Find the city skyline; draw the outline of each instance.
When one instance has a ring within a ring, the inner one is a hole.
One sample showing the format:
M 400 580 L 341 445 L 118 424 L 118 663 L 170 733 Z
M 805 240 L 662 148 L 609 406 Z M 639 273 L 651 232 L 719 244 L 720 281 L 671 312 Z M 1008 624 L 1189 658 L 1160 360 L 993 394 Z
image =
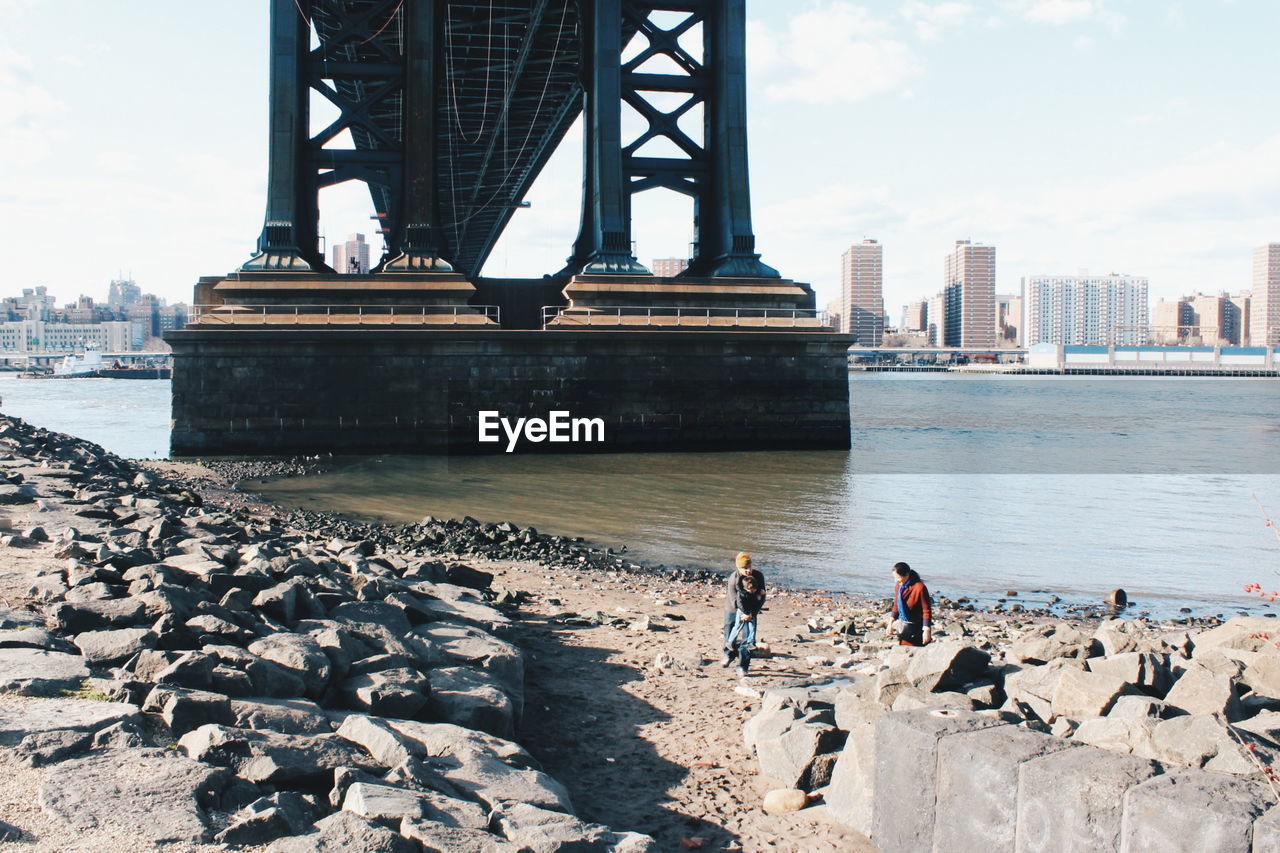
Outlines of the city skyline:
M 1267 43 L 1280 9 L 1257 0 L 1149 4 L 1140 8 L 1113 0 L 997 0 L 879 5 L 821 0 L 776 3 L 748 3 L 752 186 L 759 251 L 785 275 L 814 284 L 821 305 L 839 295 L 839 252 L 866 236 L 885 243 L 885 302 L 897 306 L 935 288 L 938 255 L 964 237 L 1001 247 L 997 291 L 1014 292 L 1021 277 L 1048 271 L 1142 271 L 1155 298 L 1197 291 L 1242 290 L 1252 285 L 1252 249 L 1280 238 L 1280 117 L 1263 108 L 1280 62 Z M 188 301 L 198 276 L 227 273 L 248 257 L 261 224 L 266 164 L 266 7 L 252 0 L 227 0 L 213 17 L 153 0 L 136 0 L 124 11 L 83 0 L 0 0 L 7 26 L 0 38 L 0 143 L 9 155 L 0 167 L 0 223 L 20 250 L 0 278 L 4 293 L 39 284 L 60 292 L 82 289 L 121 268 L 167 299 Z M 551 161 L 484 273 L 538 276 L 561 265 L 578 226 L 581 135 L 575 128 Z M 646 193 L 636 198 L 636 250 L 645 257 L 679 257 L 688 249 L 688 203 Z M 369 204 L 361 188 L 344 186 L 325 192 L 323 225 L 330 243 L 368 228 Z M 220 55 L 220 74 L 212 80 L 197 55 Z M 184 33 L 183 39 L 156 38 L 158 26 Z

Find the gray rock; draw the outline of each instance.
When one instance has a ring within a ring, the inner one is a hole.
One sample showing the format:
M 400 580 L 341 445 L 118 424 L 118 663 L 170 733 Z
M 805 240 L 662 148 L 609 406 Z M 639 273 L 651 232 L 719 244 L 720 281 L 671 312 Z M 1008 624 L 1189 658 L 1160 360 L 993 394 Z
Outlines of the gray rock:
M 1066 623 L 1045 623 L 1025 630 L 1011 641 L 1005 649 L 1005 659 L 1011 663 L 1042 664 L 1060 658 L 1084 658 L 1090 655 L 1094 639 Z
M 330 681 L 331 669 L 329 659 L 322 648 L 311 638 L 295 634 L 274 634 L 250 644 L 249 652 L 265 660 L 273 662 L 291 671 L 301 679 L 306 686 L 307 697 L 318 699 L 322 697 Z
M 499 637 L 511 636 L 515 628 L 508 618 L 495 608 L 465 600 L 429 600 L 423 602 L 424 608 L 433 616 L 433 620 L 473 626 L 481 630 Z
M 469 829 L 485 829 L 489 822 L 488 813 L 475 803 L 444 796 L 433 792 L 419 792 L 391 786 L 356 782 L 347 788 L 343 801 L 343 809 L 371 819 L 399 821 L 406 818 L 414 818 Z
M 1162 718 L 1166 714 L 1167 706 L 1162 702 L 1146 696 L 1134 695 L 1125 695 L 1118 698 L 1108 712 L 1108 717 L 1122 719 Z
M 267 847 L 268 853 L 418 853 L 417 844 L 369 820 L 345 811 L 340 811 L 315 823 L 315 832 L 279 839 Z
M 340 690 L 349 707 L 381 716 L 411 719 L 420 715 L 428 706 L 431 685 L 427 678 L 413 669 L 392 669 L 352 677 L 342 682 Z
M 234 699 L 230 701 L 231 724 L 238 728 L 275 731 L 292 734 L 320 734 L 332 732 L 332 727 L 322 708 L 313 702 L 302 699 L 281 699 L 260 698 L 256 699 Z
M 155 676 L 155 683 L 198 690 L 211 690 L 214 686 L 214 670 L 219 660 L 214 656 L 203 652 L 189 651 L 182 654 Z
M 308 690 L 299 672 L 287 668 L 277 663 L 263 659 L 239 647 L 218 644 L 204 646 L 204 652 L 215 655 L 220 662 L 242 670 L 248 675 L 253 689 L 252 696 L 284 699 L 300 697 Z
M 48 696 L 77 688 L 90 674 L 82 657 L 30 648 L 0 649 L 0 692 L 17 693 L 32 696 Z
M 404 742 L 417 756 L 448 757 L 459 758 L 478 753 L 487 755 L 514 767 L 529 769 L 540 769 L 537 761 L 519 744 L 480 732 L 445 723 L 430 723 L 393 719 L 381 721 L 404 738 Z
M 74 654 L 78 651 L 74 645 L 54 635 L 43 629 L 34 627 L 25 627 L 17 630 L 0 632 L 0 649 L 13 648 L 33 648 Z
M 783 728 L 770 736 L 757 739 L 754 747 L 762 774 L 781 783 L 784 787 L 810 791 L 826 785 L 830 780 L 839 749 L 843 746 L 846 734 L 835 727 L 834 723 L 821 721 L 825 712 L 814 712 L 803 717 L 795 717 Z
M 324 813 L 312 797 L 292 792 L 278 792 L 268 797 L 259 798 L 234 815 L 230 824 L 214 838 L 217 843 L 244 846 L 258 846 L 284 836 L 306 833 L 311 829 L 311 824 Z
M 990 659 L 989 654 L 959 640 L 942 640 L 915 650 L 905 673 L 912 685 L 926 691 L 945 691 L 959 688 L 979 677 L 985 672 Z
M 316 785 L 327 782 L 336 768 L 347 767 L 376 771 L 378 767 L 349 742 L 334 735 L 293 735 L 275 732 L 238 729 L 209 724 L 186 734 L 179 740 L 179 746 L 193 759 L 228 768 L 241 778 L 254 783 L 293 786 Z
M 1135 692 L 1135 688 L 1120 678 L 1096 672 L 1069 669 L 1062 672 L 1051 699 L 1051 711 L 1053 715 L 1079 719 L 1104 715 L 1119 696 Z
M 569 813 L 573 811 L 568 792 L 559 782 L 541 771 L 516 768 L 487 753 L 460 753 L 455 756 L 432 757 L 430 763 L 448 783 L 465 796 L 490 809 L 509 803 L 526 803 L 542 808 Z
M 79 831 L 113 828 L 156 844 L 199 844 L 208 838 L 206 810 L 230 781 L 227 771 L 203 765 L 164 749 L 121 749 L 98 752 L 52 766 L 39 788 L 39 805 L 48 817 Z
M 1249 853 L 1252 849 L 1252 826 L 1273 805 L 1274 797 L 1265 784 L 1199 771 L 1185 771 L 1155 778 L 1129 789 L 1124 796 L 1125 815 L 1123 839 L 1124 850 L 1183 850 L 1210 853 Z
M 259 592 L 252 601 L 252 605 L 273 618 L 287 624 L 293 624 L 297 618 L 299 604 L 301 600 L 301 581 L 294 579 L 268 588 Z
M 120 629 L 85 632 L 76 636 L 74 640 L 87 665 L 105 667 L 122 663 L 144 649 L 154 649 L 157 637 L 147 628 L 124 628 Z
M 1042 721 L 1047 722 L 1053 717 L 1052 700 L 1059 681 L 1065 671 L 1082 671 L 1086 665 L 1080 660 L 1059 658 L 1041 666 L 1030 667 L 1005 675 L 1004 688 L 1009 701 L 1022 705 Z
M 432 670 L 428 675 L 430 686 L 428 708 L 433 719 L 483 731 L 501 738 L 509 738 L 513 735 L 518 719 L 518 710 L 514 702 L 499 686 L 496 680 L 483 671 L 460 667 L 446 667 Z
M 25 736 L 13 750 L 15 757 L 25 765 L 31 767 L 40 767 L 55 763 L 85 752 L 92 744 L 94 737 L 90 732 L 63 730 L 37 733 Z
M 1280 712 L 1264 710 L 1251 718 L 1235 723 L 1234 727 L 1238 730 L 1246 731 L 1258 737 L 1280 746 Z
M 206 724 L 230 725 L 233 720 L 230 703 L 226 696 L 211 692 L 159 684 L 148 695 L 143 706 L 145 710 L 158 711 L 175 736 L 179 737 Z
M 875 777 L 875 742 L 873 722 L 866 722 L 849 730 L 845 744 L 840 753 L 824 798 L 830 814 L 834 820 L 869 837 L 873 830 L 872 826 Z
M 1233 617 L 1221 625 L 1202 632 L 1194 636 L 1193 657 L 1198 658 L 1207 652 L 1234 649 L 1256 652 L 1267 650 L 1280 635 L 1277 631 L 1275 620 L 1262 617 Z
M 1161 766 L 1153 761 L 1117 754 L 1090 746 L 1082 746 L 1033 759 L 1020 766 L 1017 806 L 1016 850 L 1020 853 L 1048 853 L 1052 851 L 1120 851 L 1123 814 L 1122 799 L 1126 790 L 1161 772 Z M 1174 846 L 1173 850 L 1192 849 Z
M 385 627 L 395 635 L 404 635 L 410 633 L 412 627 L 403 610 L 391 605 L 380 602 L 362 601 L 346 603 L 332 609 L 329 615 L 332 619 L 342 622 L 357 623 L 366 623 Z
M 1154 727 L 1152 738 L 1156 758 L 1164 762 L 1249 777 L 1258 771 L 1256 765 L 1245 756 L 1244 748 L 1231 736 L 1223 722 L 1209 714 L 1176 717 L 1161 721 Z M 1273 757 L 1274 749 L 1248 731 L 1237 731 L 1236 736 L 1256 750 L 1268 764 Z
M 1280 853 L 1280 806 L 1271 809 L 1254 823 L 1253 832 L 1253 844 L 1252 853 Z
M 506 692 L 515 699 L 523 695 L 524 683 L 524 663 L 523 656 L 517 647 L 473 627 L 440 622 L 418 628 L 415 633 L 427 639 L 439 654 L 427 662 L 434 666 L 465 665 L 482 668 L 499 681 Z
M 936 828 L 932 849 L 937 853 L 961 850 L 1014 850 L 1020 766 L 1029 760 L 1072 748 L 1072 744 L 1059 738 L 1012 726 L 998 726 L 947 737 L 938 751 L 935 818 Z
M 1121 619 L 1110 619 L 1100 623 L 1093 637 L 1100 643 L 1103 656 L 1109 657 L 1138 650 L 1138 643 L 1132 632 L 1132 623 Z
M 135 597 L 131 598 L 73 602 L 64 602 L 50 607 L 46 614 L 47 626 L 66 634 L 79 634 L 84 632 L 112 628 L 133 627 L 144 623 L 149 619 L 144 602 Z
M 933 848 L 935 812 L 932 808 L 901 808 L 903 803 L 936 803 L 936 770 L 940 740 L 950 735 L 1003 725 L 1000 719 L 975 713 L 939 709 L 887 714 L 875 721 L 875 794 L 872 841 L 885 853 L 915 853 Z
M 580 851 L 586 853 L 658 853 L 658 848 L 651 838 L 633 833 L 617 833 L 602 825 L 587 823 L 573 816 L 519 803 L 496 809 L 493 820 L 495 828 L 516 845 L 520 845 L 536 853 L 555 853 L 559 851 Z
M 337 730 L 337 735 L 364 748 L 366 752 L 381 764 L 388 767 L 397 767 L 405 762 L 426 754 L 422 744 L 407 738 L 393 729 L 384 720 L 359 714 L 352 714 L 345 718 Z
M 400 824 L 400 835 L 420 844 L 425 853 L 527 853 L 528 847 L 511 843 L 494 835 L 477 830 L 452 827 L 435 822 L 407 818 Z
M 1135 652 L 1122 653 L 1108 658 L 1095 658 L 1088 661 L 1089 671 L 1111 676 L 1143 689 L 1149 693 L 1163 695 L 1169 688 L 1171 678 L 1168 666 L 1158 655 L 1148 652 Z
M 1117 753 L 1130 754 L 1145 758 L 1155 758 L 1159 755 L 1153 739 L 1158 720 L 1150 717 L 1126 717 L 1109 716 L 1089 719 L 1082 721 L 1071 737 L 1075 741 L 1110 750 Z
M 1190 714 L 1221 714 L 1233 722 L 1242 716 L 1236 687 L 1230 676 L 1213 672 L 1203 667 L 1192 664 L 1177 680 L 1165 698 L 1166 704 Z
M 61 731 L 71 731 L 91 734 L 116 723 L 138 719 L 139 708 L 131 704 L 63 698 L 53 699 L 34 699 L 0 707 L 0 746 L 12 745 L 33 734 Z
M 875 680 L 868 678 L 860 678 L 839 690 L 834 703 L 835 722 L 838 727 L 846 731 L 851 731 L 860 726 L 871 723 L 888 709 L 879 701 Z

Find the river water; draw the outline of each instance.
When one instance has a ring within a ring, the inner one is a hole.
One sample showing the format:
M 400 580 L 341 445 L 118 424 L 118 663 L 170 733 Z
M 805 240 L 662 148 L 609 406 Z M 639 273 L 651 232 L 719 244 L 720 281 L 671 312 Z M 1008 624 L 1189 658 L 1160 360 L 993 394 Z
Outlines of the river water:
M 737 550 L 749 551 L 769 577 L 796 585 L 885 595 L 891 563 L 905 559 L 920 571 L 936 593 L 989 600 L 1015 589 L 1024 604 L 1043 602 L 1052 591 L 1070 601 L 1097 602 L 1108 589 L 1124 586 L 1139 609 L 1169 616 L 1185 605 L 1200 613 L 1271 612 L 1274 607 L 1242 593 L 1244 583 L 1280 588 L 1280 542 L 1265 522 L 1264 507 L 1280 519 L 1280 382 L 1264 379 L 1113 379 L 976 377 L 929 374 L 857 374 L 853 375 L 854 449 L 849 451 L 694 454 L 503 455 L 458 458 L 390 457 L 338 459 L 326 474 L 254 486 L 279 502 L 394 521 L 415 521 L 426 515 L 505 520 L 621 548 L 637 559 L 674 566 L 728 566 Z M 0 381 L 1 410 L 94 440 L 125 456 L 162 456 L 168 429 L 168 382 L 106 380 Z

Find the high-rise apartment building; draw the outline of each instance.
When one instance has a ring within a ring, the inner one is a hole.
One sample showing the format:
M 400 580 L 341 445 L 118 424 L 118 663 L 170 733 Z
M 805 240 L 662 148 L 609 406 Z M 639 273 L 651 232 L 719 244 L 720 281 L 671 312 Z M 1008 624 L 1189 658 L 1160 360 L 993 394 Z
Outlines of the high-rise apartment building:
M 883 340 L 884 326 L 883 276 L 882 267 L 882 246 L 877 240 L 865 239 L 860 243 L 852 245 L 841 257 L 841 331 L 854 336 L 857 346 L 880 346 Z
M 994 347 L 996 335 L 995 279 L 995 247 L 958 239 L 953 252 L 946 257 L 942 308 L 945 312 L 944 333 L 940 340 L 940 345 L 951 347 Z
M 926 307 L 926 321 L 925 334 L 927 343 L 931 346 L 945 346 L 947 335 L 947 317 L 945 296 L 941 293 L 928 299 Z
M 688 259 L 678 258 L 664 258 L 660 259 L 654 259 L 651 264 L 650 268 L 654 276 L 667 278 L 674 277 L 678 275 L 688 268 L 689 264 Z
M 1147 343 L 1149 318 L 1148 279 L 1114 274 L 1105 276 L 1033 276 L 1023 280 L 1026 305 L 1026 333 L 1023 340 L 1026 345 L 1045 343 L 1072 345 L 1137 345 Z
M 1280 243 L 1271 243 L 1254 249 L 1253 284 L 1250 309 L 1249 343 L 1253 346 L 1280 347 Z
M 1014 295 L 996 295 L 996 337 L 997 345 L 1004 346 L 1017 346 L 1021 343 L 1023 328 L 1023 297 Z
M 369 244 L 365 242 L 365 234 L 352 234 L 345 243 L 341 243 L 333 245 L 333 267 L 336 272 L 342 274 L 368 274 L 370 270 L 370 259 Z
M 117 279 L 110 282 L 108 297 L 108 306 L 113 309 L 125 309 L 139 302 L 142 296 L 141 288 L 132 280 Z
M 927 331 L 928 321 L 928 299 L 919 299 L 904 306 L 902 325 L 902 331 L 919 333 Z

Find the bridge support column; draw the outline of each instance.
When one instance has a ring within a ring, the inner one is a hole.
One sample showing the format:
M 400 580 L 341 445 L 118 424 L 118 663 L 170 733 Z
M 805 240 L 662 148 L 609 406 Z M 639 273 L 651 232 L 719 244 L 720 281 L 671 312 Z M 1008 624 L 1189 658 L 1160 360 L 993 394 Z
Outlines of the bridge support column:
M 585 0 L 584 54 L 587 71 L 585 102 L 584 206 L 581 229 L 570 264 L 571 271 L 595 274 L 647 275 L 649 271 L 635 260 L 631 247 L 630 193 L 623 167 L 621 126 L 622 84 L 621 52 L 622 48 L 622 0 Z
M 325 265 L 317 253 L 317 206 L 302 175 L 309 132 L 308 89 L 302 72 L 309 50 L 310 31 L 306 14 L 311 0 L 271 0 L 270 81 L 270 150 L 267 205 L 264 228 L 258 241 L 256 254 L 240 268 L 246 271 L 310 272 Z
M 386 273 L 452 273 L 454 268 L 444 257 L 444 243 L 440 231 L 440 213 L 438 205 L 437 100 L 442 64 L 440 37 L 443 27 L 439 0 L 417 0 L 404 6 L 405 25 L 406 63 L 403 116 L 405 150 L 415 152 L 415 157 L 405 158 L 403 182 L 404 209 L 396 219 L 401 224 L 396 234 L 390 235 L 390 258 L 380 271 Z
M 712 72 L 712 89 L 705 115 L 705 142 L 712 170 L 709 197 L 698 202 L 697 256 L 691 263 L 690 274 L 716 276 L 760 278 L 779 278 L 778 271 L 764 264 L 756 253 L 750 201 L 747 139 L 745 38 L 745 0 L 723 0 L 710 5 L 709 21 L 704 22 L 705 62 Z

